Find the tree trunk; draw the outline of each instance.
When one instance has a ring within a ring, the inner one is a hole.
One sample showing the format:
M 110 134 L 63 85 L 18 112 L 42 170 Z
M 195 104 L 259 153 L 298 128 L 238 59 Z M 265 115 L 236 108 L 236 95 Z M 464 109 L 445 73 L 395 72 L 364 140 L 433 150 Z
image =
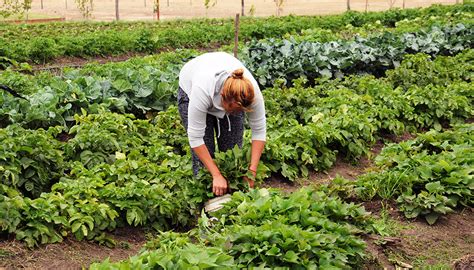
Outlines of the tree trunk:
M 350 4 L 350 0 L 347 0 L 347 10 L 350 11 L 351 9 Z
M 244 15 L 245 11 L 245 7 L 244 0 L 242 0 L 241 3 L 241 12 L 242 16 L 245 16 L 245 13 Z
M 41 0 L 41 9 L 43 9 L 43 0 Z
M 119 0 L 115 0 L 115 10 L 116 20 L 118 21 L 120 19 L 119 16 Z
M 368 12 L 368 0 L 366 0 L 365 5 L 365 12 Z

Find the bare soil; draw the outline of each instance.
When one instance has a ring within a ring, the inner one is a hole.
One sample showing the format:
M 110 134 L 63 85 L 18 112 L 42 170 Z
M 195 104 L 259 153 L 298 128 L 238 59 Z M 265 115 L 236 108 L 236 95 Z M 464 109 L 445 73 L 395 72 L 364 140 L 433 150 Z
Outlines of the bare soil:
M 398 245 L 388 247 L 384 252 L 392 263 L 401 262 L 408 263 L 415 267 L 421 267 L 429 265 L 435 265 L 447 267 L 456 267 L 456 269 L 474 269 L 474 237 L 474 212 L 472 208 L 465 208 L 457 213 L 444 216 L 434 225 L 428 225 L 425 220 L 419 219 L 413 221 L 402 218 L 398 218 L 403 229 L 400 233 L 399 237 L 401 241 Z
M 118 261 L 126 259 L 131 256 L 136 255 L 146 242 L 145 231 L 140 228 L 119 228 L 110 236 L 115 239 L 117 246 L 114 248 L 110 248 L 86 241 L 78 241 L 72 238 L 67 238 L 61 243 L 44 245 L 33 249 L 29 249 L 21 242 L 14 240 L 6 240 L 0 241 L 0 269 L 49 269 L 53 270 L 62 269 L 81 269 L 88 266 L 92 263 L 102 261 L 108 257 L 112 261 Z
M 129 52 L 123 54 L 117 55 L 101 56 L 97 56 L 85 58 L 79 57 L 65 56 L 58 58 L 54 59 L 51 63 L 39 64 L 34 64 L 30 63 L 34 72 L 38 72 L 45 71 L 61 74 L 63 68 L 80 68 L 88 64 L 94 63 L 103 64 L 114 62 L 123 62 L 135 57 L 143 57 L 154 54 L 135 52 Z M 204 47 L 194 49 L 204 52 L 214 51 L 221 47 L 223 44 L 212 44 Z M 156 54 L 160 53 L 171 52 L 175 50 L 171 48 L 162 48 L 153 53 Z
M 366 156 L 359 161 L 359 164 L 352 164 L 346 161 L 341 158 L 337 158 L 336 162 L 329 170 L 322 172 L 311 172 L 307 178 L 302 178 L 298 179 L 294 182 L 286 180 L 283 176 L 279 175 L 274 175 L 263 183 L 261 187 L 270 188 L 276 188 L 288 193 L 295 191 L 304 186 L 308 186 L 326 184 L 331 182 L 335 177 L 339 176 L 348 179 L 355 179 L 359 175 L 363 174 L 365 171 L 371 167 L 372 163 Z
M 277 7 L 274 0 L 246 0 L 244 9 L 246 14 L 250 15 L 253 8 L 255 16 L 287 15 L 291 14 L 302 15 L 334 14 L 343 12 L 347 10 L 347 0 L 285 0 L 280 10 Z M 229 1 L 217 0 L 214 6 L 206 8 L 203 0 L 160 0 L 160 19 L 204 17 L 215 18 L 232 17 L 241 12 L 241 1 Z M 68 20 L 81 20 L 83 18 L 73 0 L 65 0 L 61 1 L 53 0 L 44 0 L 42 1 L 33 1 L 32 6 L 31 13 L 38 14 L 44 14 L 57 17 L 64 17 Z M 119 5 L 119 16 L 121 20 L 151 20 L 156 19 L 156 13 L 154 9 L 155 0 L 120 0 Z M 92 13 L 92 20 L 110 21 L 115 19 L 115 0 L 101 0 L 94 2 Z M 393 7 L 402 7 L 404 2 L 406 8 L 419 7 L 428 6 L 432 4 L 454 4 L 457 0 L 416 0 L 404 1 L 393 1 L 394 3 Z M 390 8 L 390 1 L 384 0 L 368 0 L 368 11 L 378 11 Z M 351 0 L 351 10 L 365 11 L 366 7 L 366 0 Z M 43 10 L 41 7 L 41 2 L 43 2 Z

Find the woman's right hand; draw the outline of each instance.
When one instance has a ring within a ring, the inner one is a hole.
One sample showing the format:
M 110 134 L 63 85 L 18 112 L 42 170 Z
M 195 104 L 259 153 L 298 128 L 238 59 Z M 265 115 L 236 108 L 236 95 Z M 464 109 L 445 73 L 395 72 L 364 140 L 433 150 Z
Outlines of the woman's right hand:
M 220 174 L 218 175 L 213 177 L 213 185 L 212 190 L 213 188 L 213 193 L 217 196 L 221 196 L 227 193 L 228 189 L 228 184 L 226 179 Z

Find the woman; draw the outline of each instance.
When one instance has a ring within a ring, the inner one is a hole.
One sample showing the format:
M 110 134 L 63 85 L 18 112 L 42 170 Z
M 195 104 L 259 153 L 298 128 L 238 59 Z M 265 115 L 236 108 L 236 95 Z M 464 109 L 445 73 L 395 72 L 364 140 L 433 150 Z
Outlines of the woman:
M 266 141 L 266 121 L 263 97 L 256 81 L 251 74 L 238 59 L 224 52 L 216 52 L 212 53 L 206 53 L 193 59 L 184 65 L 179 74 L 178 106 L 183 124 L 187 131 L 188 137 L 192 150 L 193 171 L 195 176 L 203 164 L 213 177 L 213 193 L 218 196 L 226 194 L 228 189 L 227 181 L 222 175 L 213 159 L 215 148 L 215 134 L 216 134 L 219 151 L 225 151 L 232 148 L 236 145 L 242 147 L 244 125 L 244 112 L 247 112 L 249 122 L 252 132 L 251 160 L 249 169 L 255 177 L 258 164 Z M 253 188 L 254 182 L 245 178 Z

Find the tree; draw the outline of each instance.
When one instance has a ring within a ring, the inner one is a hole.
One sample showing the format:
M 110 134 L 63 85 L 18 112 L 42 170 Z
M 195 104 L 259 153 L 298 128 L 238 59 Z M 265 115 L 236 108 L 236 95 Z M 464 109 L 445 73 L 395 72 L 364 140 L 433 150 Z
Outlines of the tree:
M 8 17 L 15 14 L 19 14 L 21 15 L 31 9 L 32 0 L 0 0 L 0 15 L 4 17 Z
M 206 8 L 207 9 L 208 9 L 215 6 L 217 4 L 217 0 L 204 0 L 204 4 Z
M 254 16 L 256 12 L 256 8 L 255 8 L 254 4 L 252 4 L 249 11 L 250 16 Z
M 274 0 L 277 10 L 276 11 L 276 15 L 279 16 L 283 9 L 284 0 Z
M 396 1 L 397 0 L 388 0 L 389 4 L 389 8 L 392 9 Z
M 93 8 L 93 0 L 75 0 L 76 3 L 80 11 L 84 18 L 88 18 L 91 16 Z

